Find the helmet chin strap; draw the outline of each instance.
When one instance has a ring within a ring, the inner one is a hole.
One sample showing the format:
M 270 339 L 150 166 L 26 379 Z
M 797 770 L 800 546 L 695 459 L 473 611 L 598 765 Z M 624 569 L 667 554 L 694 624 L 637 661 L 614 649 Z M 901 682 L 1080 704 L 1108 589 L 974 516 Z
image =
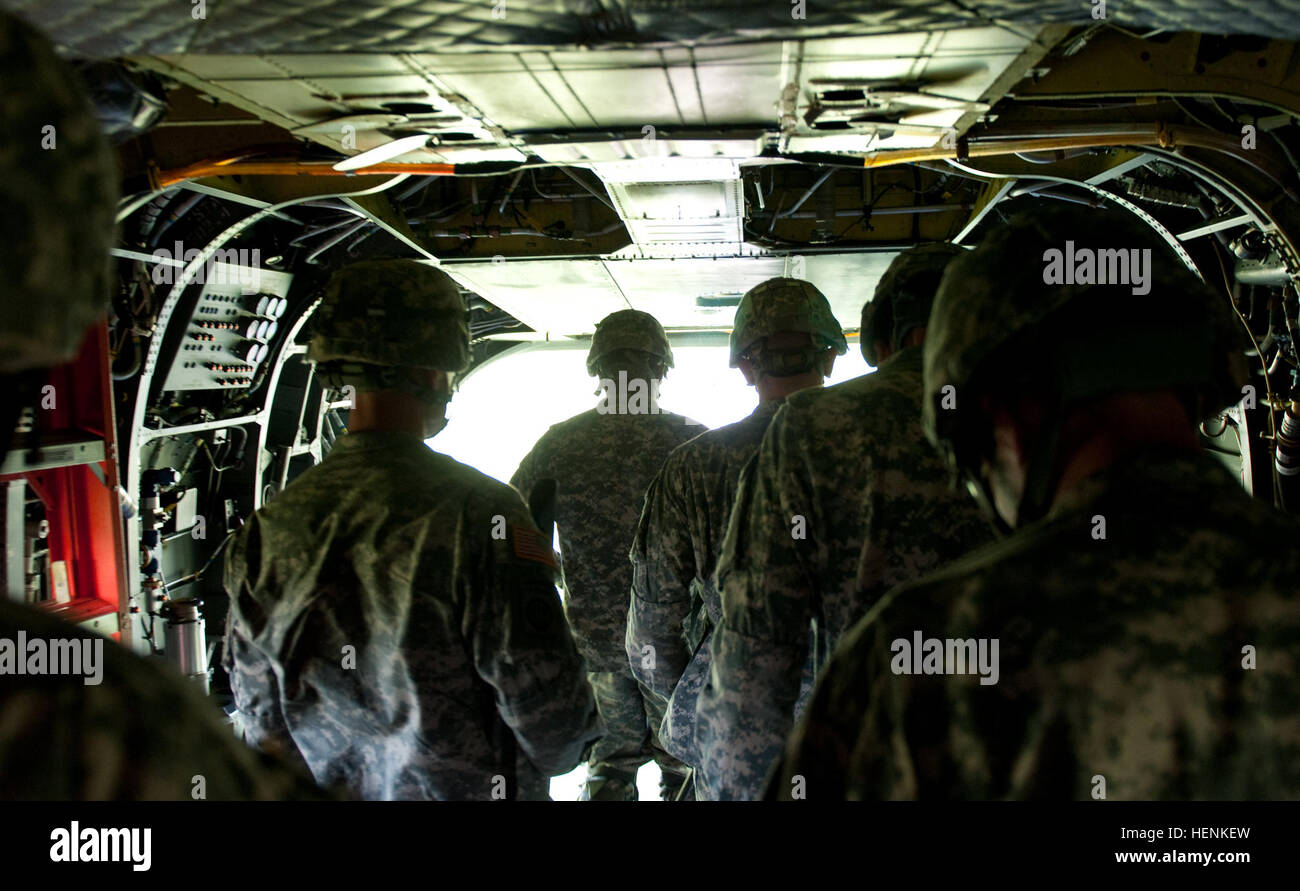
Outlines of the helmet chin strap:
M 433 429 L 425 428 L 424 437 L 426 440 L 435 437 L 447 427 L 449 420 L 444 414 L 438 421 L 436 425 Z
M 968 492 L 976 502 L 982 515 L 999 537 L 1004 538 L 1010 535 L 1014 530 L 1001 516 L 997 510 L 991 490 L 986 481 L 973 472 L 968 471 L 964 474 L 966 488 Z
M 1032 447 L 1025 473 L 1025 482 L 1017 508 L 1014 526 L 1006 521 L 997 509 L 991 485 L 981 474 L 969 468 L 963 473 L 967 490 L 976 502 L 985 518 L 1000 537 L 1007 537 L 1016 529 L 1021 528 L 1046 516 L 1053 498 L 1056 466 L 1059 453 L 1065 412 L 1063 400 L 1058 399 L 1049 409 Z
M 1055 474 L 1065 414 L 1063 399 L 1058 397 L 1052 404 L 1035 440 L 1025 474 L 1025 484 L 1017 510 L 1016 526 L 1021 527 L 1040 519 L 1046 515 L 1050 507 L 1054 491 Z
M 333 366 L 326 366 L 321 372 L 328 385 L 333 386 L 353 385 L 360 392 L 379 390 L 396 390 L 416 399 L 426 406 L 444 406 L 451 401 L 454 387 L 434 388 L 412 379 L 405 369 L 391 366 L 376 366 L 357 363 L 346 364 L 340 363 Z M 425 438 L 432 438 L 447 426 L 449 420 L 444 416 L 434 430 L 425 434 Z
M 407 374 L 397 374 L 392 383 L 393 388 L 413 397 L 428 406 L 445 406 L 452 400 L 452 392 L 450 388 L 444 389 L 437 389 L 412 381 Z M 424 434 L 426 439 L 434 437 L 444 429 L 450 421 L 444 413 L 433 430 L 426 429 Z
M 431 406 L 444 405 L 450 402 L 452 398 L 452 393 L 450 389 L 436 389 L 413 381 L 404 375 L 399 375 L 392 383 L 392 388 L 418 399 L 423 403 Z

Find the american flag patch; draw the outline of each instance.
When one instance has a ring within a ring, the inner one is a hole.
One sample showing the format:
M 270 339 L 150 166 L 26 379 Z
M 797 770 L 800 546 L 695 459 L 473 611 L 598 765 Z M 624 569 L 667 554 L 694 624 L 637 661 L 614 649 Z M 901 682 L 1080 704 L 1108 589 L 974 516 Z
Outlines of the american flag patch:
M 543 563 L 553 569 L 558 567 L 555 555 L 547 543 L 543 542 L 541 534 L 527 527 L 513 526 L 511 530 L 511 537 L 515 556 L 524 560 Z

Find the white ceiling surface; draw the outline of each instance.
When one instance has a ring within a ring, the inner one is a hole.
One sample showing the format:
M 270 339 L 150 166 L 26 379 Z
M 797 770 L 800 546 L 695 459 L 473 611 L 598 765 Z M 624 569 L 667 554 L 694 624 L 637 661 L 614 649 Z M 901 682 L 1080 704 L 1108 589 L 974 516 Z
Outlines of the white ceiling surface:
M 572 259 L 450 263 L 442 268 L 467 287 L 536 330 L 555 337 L 590 334 L 599 320 L 613 312 L 631 307 L 651 313 L 668 329 L 731 328 L 735 306 L 712 307 L 696 305 L 697 297 L 740 294 L 769 278 L 781 275 L 807 279 L 817 286 L 827 297 L 842 328 L 857 329 L 863 304 L 869 299 L 895 252 L 875 252 L 784 257 L 752 257 L 701 259 L 576 260 Z
M 446 269 L 468 287 L 540 332 L 556 336 L 589 334 L 604 315 L 630 306 L 652 312 L 669 328 L 730 327 L 735 308 L 698 307 L 696 297 L 740 293 L 776 274 L 810 279 L 827 295 L 842 326 L 856 328 L 863 305 L 893 254 L 858 254 L 773 257 L 742 238 L 744 206 L 738 166 L 763 151 L 763 133 L 777 135 L 784 151 L 862 151 L 935 145 L 946 127 L 964 124 L 1041 56 L 1026 38 L 999 27 L 692 48 L 439 55 L 178 55 L 137 60 L 296 133 L 350 154 L 367 150 L 409 132 L 472 134 L 471 142 L 444 143 L 391 159 L 400 162 L 491 160 L 522 156 L 521 148 L 549 160 L 587 166 L 601 177 L 634 242 L 606 259 L 448 263 Z M 804 121 L 809 108 L 820 108 L 820 121 L 845 121 L 883 107 L 908 126 L 853 124 L 848 129 L 815 130 Z M 682 128 L 719 128 L 723 133 L 703 138 Z M 425 109 L 398 106 L 385 112 L 385 103 L 425 103 Z
M 817 90 L 836 84 L 922 82 L 925 91 L 959 102 L 977 102 L 1029 44 L 1027 39 L 999 27 L 789 42 L 775 41 L 717 47 L 521 53 L 368 55 L 178 55 L 138 58 L 146 66 L 160 68 L 197 87 L 289 129 L 309 128 L 303 133 L 336 149 L 359 153 L 391 139 L 363 119 L 355 132 L 355 147 L 344 148 L 342 128 L 328 125 L 333 119 L 379 110 L 385 101 L 428 102 L 439 111 L 427 120 L 431 128 L 467 129 L 454 119 L 462 114 L 526 142 L 530 133 L 623 128 L 772 126 L 780 120 L 782 92 L 788 84 L 798 84 L 797 137 L 811 135 L 800 119 Z M 938 139 L 902 133 L 868 146 L 856 135 L 859 149 L 929 146 Z M 916 122 L 941 127 L 955 125 L 962 108 L 916 109 Z M 456 153 L 421 150 L 397 160 L 436 161 Z

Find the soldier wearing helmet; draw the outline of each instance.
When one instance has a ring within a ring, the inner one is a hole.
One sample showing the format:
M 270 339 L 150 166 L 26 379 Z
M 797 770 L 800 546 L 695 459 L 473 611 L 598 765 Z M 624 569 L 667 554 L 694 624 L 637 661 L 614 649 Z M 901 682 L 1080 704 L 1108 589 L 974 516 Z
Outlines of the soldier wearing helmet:
M 627 621 L 626 650 L 636 677 L 663 703 L 667 713 L 660 736 L 669 752 L 694 768 L 701 764 L 695 741 L 696 700 L 711 667 L 711 630 L 722 612 L 713 580 L 714 570 L 743 468 L 757 450 L 766 428 L 788 395 L 819 386 L 831 372 L 835 357 L 848 351 L 844 335 L 824 295 L 808 281 L 774 277 L 745 293 L 738 307 L 730 340 L 730 367 L 737 367 L 759 394 L 759 405 L 744 420 L 704 433 L 673 451 L 649 489 L 631 555 L 634 567 L 631 606 Z M 694 795 L 709 798 L 697 775 Z M 807 652 L 806 638 L 800 655 Z
M 202 776 L 204 797 L 216 800 L 326 798 L 309 777 L 243 745 L 231 735 L 218 708 L 170 668 L 136 656 L 125 647 L 47 612 L 22 604 L 23 592 L 0 590 L 0 639 L 74 643 L 86 655 L 85 674 L 13 674 L 11 663 L 0 675 L 0 800 L 193 800 L 196 776 Z M 119 171 L 78 76 L 40 33 L 0 10 L 0 82 L 4 89 L 5 127 L 0 132 L 0 191 L 6 212 L 0 216 L 0 269 L 6 275 L 2 298 L 6 321 L 0 332 L 0 458 L 8 450 L 18 411 L 33 403 L 50 367 L 74 360 L 91 324 L 104 317 L 109 303 L 109 251 L 113 243 Z
M 546 777 L 568 772 L 598 733 L 594 703 L 555 591 L 555 559 L 516 491 L 427 447 L 424 439 L 442 427 L 452 374 L 464 368 L 470 355 L 464 305 L 455 284 L 441 271 L 413 259 L 358 262 L 335 273 L 325 288 L 308 354 L 328 382 L 354 390 L 349 429 L 320 464 L 304 473 L 249 520 L 227 552 L 225 582 L 230 599 L 225 662 L 247 740 L 299 755 L 320 783 L 340 783 L 364 800 L 547 798 Z
M 925 428 L 951 465 L 1008 535 L 926 580 L 893 589 L 846 638 L 825 674 L 769 795 L 789 798 L 796 775 L 807 799 L 882 798 L 1264 799 L 1300 797 L 1293 667 L 1300 655 L 1300 611 L 1296 607 L 1298 524 L 1247 494 L 1234 474 L 1198 448 L 1197 423 L 1242 399 L 1245 345 L 1226 295 L 1212 291 L 1147 227 L 1114 212 L 1051 208 L 995 228 L 976 250 L 952 263 L 939 289 L 925 345 Z M 1050 266 L 1066 253 L 1079 259 L 1076 283 L 1060 285 Z M 1094 274 L 1103 259 L 1117 276 Z
M 416 261 L 370 260 L 355 263 L 338 271 L 328 282 L 314 322 L 315 331 L 308 348 L 308 358 L 328 385 L 363 397 L 355 401 L 348 425 L 354 431 L 372 426 L 369 416 L 376 411 L 410 410 L 421 414 L 422 436 L 430 439 L 446 425 L 445 412 L 455 374 L 464 371 L 470 363 L 467 313 L 456 283 L 444 273 Z
M 837 385 L 794 394 L 773 419 L 740 493 L 716 572 L 724 616 L 715 641 L 715 681 L 702 698 L 699 727 L 715 748 L 706 754 L 719 798 L 756 798 L 797 716 L 806 638 L 811 627 L 816 631 L 818 672 L 839 640 L 892 586 L 927 574 L 988 540 L 992 535 L 975 506 L 948 485 L 948 473 L 921 430 L 922 352 L 931 307 L 943 271 L 963 250 L 950 244 L 928 244 L 900 253 L 892 262 L 862 312 L 860 343 L 865 359 L 879 370 Z
M 600 380 L 598 406 L 552 426 L 525 456 L 511 481 L 530 502 L 555 519 L 562 551 L 566 591 L 565 611 L 594 690 L 606 733 L 591 751 L 582 800 L 636 800 L 636 771 L 651 759 L 657 761 L 667 786 L 680 786 L 684 768 L 658 745 L 656 734 L 661 716 L 631 673 L 623 647 L 631 574 L 627 556 L 646 487 L 671 449 L 699 433 L 702 427 L 683 416 L 661 410 L 657 403 L 658 385 L 674 362 L 667 335 L 654 316 L 636 309 L 611 313 L 597 325 L 586 362 L 587 372 Z

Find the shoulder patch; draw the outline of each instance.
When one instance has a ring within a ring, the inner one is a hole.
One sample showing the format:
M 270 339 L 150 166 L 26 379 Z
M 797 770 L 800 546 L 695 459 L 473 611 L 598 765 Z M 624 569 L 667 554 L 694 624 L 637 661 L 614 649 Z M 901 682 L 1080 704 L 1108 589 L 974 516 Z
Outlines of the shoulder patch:
M 559 567 L 554 553 L 548 543 L 544 542 L 540 533 L 530 528 L 518 525 L 511 525 L 509 529 L 510 538 L 515 556 L 522 560 L 541 563 L 554 570 Z

